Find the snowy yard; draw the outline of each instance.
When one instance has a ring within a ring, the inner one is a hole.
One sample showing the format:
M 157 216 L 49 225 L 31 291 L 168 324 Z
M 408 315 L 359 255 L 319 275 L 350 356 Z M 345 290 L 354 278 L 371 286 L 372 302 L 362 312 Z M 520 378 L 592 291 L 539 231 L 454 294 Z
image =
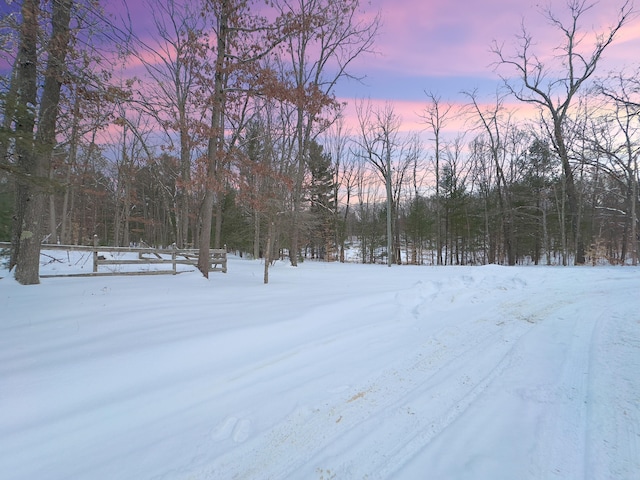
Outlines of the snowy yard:
M 5 479 L 193 479 L 626 479 L 640 479 L 640 269 L 631 267 L 392 267 L 350 264 L 302 263 L 297 269 L 282 263 L 272 268 L 269 286 L 262 285 L 262 263 L 230 257 L 228 274 L 213 273 L 208 281 L 195 272 L 169 276 L 80 278 L 46 278 L 40 286 L 22 287 L 0 270 L 0 299 L 0 473 Z M 77 268 L 78 261 L 61 252 L 50 253 L 63 261 L 44 267 L 41 273 Z

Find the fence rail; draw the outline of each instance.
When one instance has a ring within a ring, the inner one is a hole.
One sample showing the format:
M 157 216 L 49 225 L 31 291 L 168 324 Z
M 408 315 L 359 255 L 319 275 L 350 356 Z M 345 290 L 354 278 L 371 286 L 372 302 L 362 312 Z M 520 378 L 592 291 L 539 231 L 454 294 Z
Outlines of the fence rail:
M 98 240 L 95 236 L 93 246 L 46 244 L 41 245 L 43 250 L 55 250 L 89 252 L 93 254 L 93 273 L 75 273 L 60 275 L 41 275 L 41 277 L 72 276 L 99 276 L 122 275 L 141 275 L 178 274 L 177 265 L 190 265 L 197 266 L 199 253 L 198 249 L 179 249 L 175 247 L 163 248 L 141 247 L 122 247 L 102 246 L 98 245 Z M 118 272 L 99 272 L 99 266 L 118 265 L 158 265 L 170 265 L 172 269 L 148 271 Z M 227 272 L 227 256 L 226 249 L 210 249 L 209 272 Z M 102 253 L 138 253 L 138 259 L 106 259 Z M 0 248 L 11 248 L 11 242 L 0 242 Z

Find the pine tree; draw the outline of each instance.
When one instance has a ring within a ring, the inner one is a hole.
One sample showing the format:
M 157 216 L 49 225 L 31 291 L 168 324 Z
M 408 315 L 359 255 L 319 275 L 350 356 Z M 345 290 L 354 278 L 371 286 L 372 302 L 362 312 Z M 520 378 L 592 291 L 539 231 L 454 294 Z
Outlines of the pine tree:
M 331 158 L 316 141 L 310 143 L 309 154 L 309 167 L 311 174 L 310 197 L 310 212 L 312 216 L 312 226 L 310 230 L 310 243 L 312 257 L 327 260 L 333 259 L 335 252 L 335 225 L 333 221 L 336 207 L 333 193 L 335 186 L 335 176 Z

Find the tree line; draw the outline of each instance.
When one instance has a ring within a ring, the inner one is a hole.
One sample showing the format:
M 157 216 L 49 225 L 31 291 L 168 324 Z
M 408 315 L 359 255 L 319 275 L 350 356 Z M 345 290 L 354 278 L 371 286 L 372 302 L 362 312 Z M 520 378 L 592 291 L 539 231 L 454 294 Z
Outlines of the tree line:
M 564 40 L 553 52 L 541 52 L 524 26 L 511 51 L 496 43 L 492 48 L 504 87 L 489 98 L 474 90 L 465 91 L 465 104 L 447 101 L 436 92 L 425 92 L 422 132 L 406 133 L 392 103 L 381 106 L 365 99 L 355 100 L 356 122 L 348 126 L 334 89 L 339 82 L 353 78 L 352 61 L 374 52 L 381 16 L 363 9 L 358 0 L 148 0 L 152 35 L 143 37 L 129 27 L 127 15 L 111 16 L 97 2 L 76 0 L 24 1 L 0 20 L 1 51 L 12 67 L 2 79 L 0 145 L 0 240 L 12 241 L 10 265 L 21 284 L 38 283 L 39 251 L 43 243 L 89 244 L 95 234 L 103 244 L 122 245 L 137 243 L 199 248 L 202 273 L 207 276 L 209 249 L 222 247 L 264 260 L 266 283 L 269 264 L 286 256 L 294 266 L 307 257 L 321 260 L 450 265 L 495 263 L 506 264 L 637 263 L 639 69 L 597 75 L 601 57 L 635 12 L 624 2 L 605 33 L 590 33 L 581 23 L 592 7 L 581 0 L 568 0 L 564 12 L 541 11 Z M 511 99 L 536 107 L 537 117 L 519 121 L 508 103 Z M 450 126 L 464 119 L 465 130 L 452 136 Z

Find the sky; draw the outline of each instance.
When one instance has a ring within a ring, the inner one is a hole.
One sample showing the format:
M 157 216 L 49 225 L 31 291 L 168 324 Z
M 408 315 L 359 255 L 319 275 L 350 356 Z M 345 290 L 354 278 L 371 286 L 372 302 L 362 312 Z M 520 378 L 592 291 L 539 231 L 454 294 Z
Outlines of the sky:
M 543 57 L 552 53 L 562 40 L 540 13 L 542 7 L 548 6 L 562 18 L 566 19 L 566 0 L 481 0 L 472 2 L 464 0 L 361 0 L 361 9 L 369 15 L 380 11 L 382 23 L 375 45 L 376 55 L 363 55 L 353 62 L 351 71 L 355 76 L 364 77 L 362 83 L 351 80 L 342 82 L 335 88 L 338 98 L 349 103 L 346 113 L 353 125 L 355 116 L 354 99 L 370 98 L 378 106 L 390 101 L 403 121 L 403 129 L 412 131 L 424 129 L 419 116 L 426 103 L 425 90 L 442 97 L 442 101 L 465 102 L 461 92 L 477 90 L 481 96 L 492 97 L 501 83 L 495 68 L 496 56 L 489 51 L 493 41 L 504 45 L 506 51 L 514 51 L 516 36 L 523 23 L 532 34 L 538 51 Z M 606 52 L 599 71 L 603 73 L 640 64 L 640 17 L 636 16 L 623 29 L 614 43 Z M 622 0 L 603 0 L 594 5 L 584 17 L 585 32 L 599 31 L 614 22 L 622 4 Z M 142 1 L 128 1 L 134 27 L 143 31 L 153 24 L 149 7 Z M 116 0 L 107 4 L 107 10 L 122 11 L 125 0 Z M 0 8 L 16 8 L 16 3 L 8 0 L 0 0 Z M 501 74 L 510 75 L 510 71 L 500 70 Z
M 404 128 L 415 129 L 424 128 L 417 114 L 424 109 L 426 98 L 425 91 L 433 92 L 445 101 L 464 102 L 465 98 L 460 92 L 478 90 L 480 95 L 493 96 L 501 83 L 498 74 L 510 75 L 510 71 L 495 72 L 496 57 L 490 50 L 493 41 L 504 45 L 505 51 L 513 51 L 516 45 L 516 34 L 520 33 L 523 23 L 532 34 L 540 55 L 548 55 L 562 40 L 541 14 L 541 6 L 548 6 L 564 20 L 567 12 L 565 0 L 538 1 L 522 0 L 482 0 L 475 2 L 460 0 L 372 0 L 369 8 L 363 1 L 363 7 L 381 11 L 382 26 L 376 42 L 377 55 L 359 59 L 354 63 L 355 74 L 367 76 L 362 84 L 351 82 L 343 83 L 337 88 L 338 95 L 346 99 L 368 97 L 377 102 L 392 102 L 396 111 L 404 118 Z M 640 19 L 636 16 L 620 33 L 618 39 L 604 54 L 601 72 L 640 64 Z M 598 31 L 614 22 L 622 2 L 615 0 L 601 2 L 595 5 L 584 18 L 585 31 Z
M 640 343 L 638 267 L 478 266 L 441 267 L 346 264 L 306 261 L 295 267 L 280 261 L 271 268 L 269 285 L 262 285 L 262 262 L 230 256 L 227 274 L 212 273 L 207 281 L 197 270 L 173 275 L 46 278 L 37 286 L 20 286 L 0 264 L 0 465 L 3 478 L 14 480 L 121 479 L 149 480 L 386 479 L 640 479 Z M 91 269 L 91 252 L 44 251 L 41 274 L 81 273 Z M 141 268 L 131 265 L 99 267 L 113 271 Z

